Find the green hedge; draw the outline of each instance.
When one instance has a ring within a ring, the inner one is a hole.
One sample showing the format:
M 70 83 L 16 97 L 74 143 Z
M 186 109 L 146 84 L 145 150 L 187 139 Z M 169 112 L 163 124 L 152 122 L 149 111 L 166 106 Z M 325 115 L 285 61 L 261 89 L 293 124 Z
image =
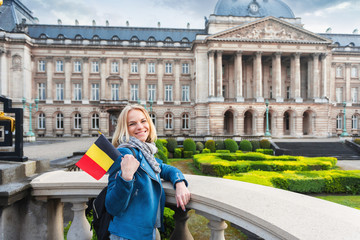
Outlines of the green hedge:
M 269 155 L 274 155 L 274 153 L 273 149 L 265 149 L 259 148 L 261 149 L 256 149 L 256 153 L 257 152 Z
M 265 139 L 262 139 L 260 142 L 260 148 L 265 149 L 270 149 L 271 148 L 271 144 L 269 140 Z
M 184 158 L 192 158 L 194 154 L 194 152 L 192 151 L 185 151 L 183 152 Z
M 216 140 L 215 142 L 215 146 L 216 150 L 225 150 L 225 145 L 223 140 Z
M 239 148 L 237 142 L 232 139 L 226 139 L 224 142 L 225 146 L 225 149 L 229 150 L 231 152 L 235 153 Z
M 250 152 L 248 151 L 252 151 L 252 145 L 250 141 L 246 140 L 242 140 L 240 143 L 239 148 L 240 146 L 240 150 Z
M 216 150 L 216 153 L 230 153 L 230 150 Z
M 174 138 L 168 138 L 167 141 L 167 147 L 169 152 L 174 153 L 175 153 L 175 149 L 178 147 L 177 140 Z
M 196 150 L 200 151 L 201 152 L 204 148 L 204 144 L 201 142 L 196 142 Z
M 174 158 L 182 158 L 182 149 L 180 148 L 175 148 L 174 153 Z
M 209 149 L 210 151 L 214 153 L 216 150 L 215 141 L 213 140 L 207 140 L 205 143 L 205 148 Z
M 204 148 L 202 151 L 202 153 L 211 153 L 210 149 Z
M 360 194 L 360 170 L 352 170 L 348 171 L 340 170 L 330 170 L 326 171 L 296 171 L 274 172 L 253 171 L 248 173 L 231 174 L 223 177 L 225 178 L 269 186 L 275 187 L 295 192 L 304 193 L 337 193 Z

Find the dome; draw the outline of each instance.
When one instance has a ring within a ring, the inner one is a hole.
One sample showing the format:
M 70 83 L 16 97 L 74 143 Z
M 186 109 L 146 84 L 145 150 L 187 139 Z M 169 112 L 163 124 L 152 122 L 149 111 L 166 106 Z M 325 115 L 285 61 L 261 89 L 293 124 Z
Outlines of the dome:
M 215 8 L 214 14 L 224 16 L 236 16 L 243 17 L 247 16 L 256 17 L 264 17 L 271 16 L 276 17 L 291 18 L 295 18 L 294 14 L 290 8 L 283 1 L 279 0 L 219 0 Z

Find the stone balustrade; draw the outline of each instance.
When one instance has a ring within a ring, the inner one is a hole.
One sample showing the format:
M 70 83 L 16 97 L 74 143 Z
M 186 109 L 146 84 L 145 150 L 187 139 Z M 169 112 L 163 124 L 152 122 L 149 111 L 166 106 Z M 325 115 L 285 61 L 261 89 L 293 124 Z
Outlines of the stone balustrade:
M 225 240 L 224 231 L 227 227 L 226 220 L 251 232 L 265 239 L 337 239 L 358 239 L 360 235 L 360 211 L 347 207 L 315 198 L 278 189 L 242 182 L 218 178 L 190 175 L 186 175 L 189 185 L 189 189 L 192 195 L 191 202 L 187 205 L 188 209 L 194 209 L 196 213 L 205 216 L 209 221 L 208 227 L 211 231 L 211 240 Z M 63 232 L 63 202 L 69 202 L 73 204 L 74 218 L 67 236 L 68 240 L 87 240 L 91 238 L 90 227 L 85 218 L 86 203 L 88 199 L 96 196 L 107 183 L 107 176 L 97 182 L 84 172 L 55 171 L 42 174 L 31 181 L 32 195 L 39 201 L 45 201 L 52 207 L 48 207 L 48 215 L 52 220 L 48 222 L 48 234 L 47 239 L 64 239 Z M 176 226 L 171 238 L 184 240 L 193 239 L 187 228 L 187 213 L 180 210 L 175 212 L 174 218 Z M 176 206 L 175 196 L 175 192 L 170 183 L 164 182 L 164 188 L 166 195 L 166 206 Z

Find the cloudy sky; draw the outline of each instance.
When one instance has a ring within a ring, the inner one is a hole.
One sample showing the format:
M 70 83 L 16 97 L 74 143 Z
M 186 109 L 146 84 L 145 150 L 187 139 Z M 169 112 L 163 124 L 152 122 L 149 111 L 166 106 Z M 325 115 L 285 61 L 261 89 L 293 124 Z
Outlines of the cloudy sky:
M 69 24 L 73 25 L 76 18 L 81 25 L 91 25 L 94 19 L 98 25 L 104 25 L 107 19 L 112 26 L 125 26 L 127 20 L 131 26 L 146 27 L 156 27 L 159 21 L 162 27 L 186 28 L 188 22 L 191 28 L 204 28 L 204 16 L 208 17 L 214 11 L 217 0 L 112 0 L 101 0 L 103 1 L 92 0 L 21 0 L 29 9 L 33 11 L 34 16 L 38 17 L 41 24 L 56 24 L 58 19 L 61 19 L 63 24 Z M 355 28 L 360 29 L 360 0 L 283 0 L 293 11 L 296 17 L 300 17 L 306 29 L 314 32 L 321 33 L 325 32 L 328 27 L 331 27 L 333 33 L 352 33 Z

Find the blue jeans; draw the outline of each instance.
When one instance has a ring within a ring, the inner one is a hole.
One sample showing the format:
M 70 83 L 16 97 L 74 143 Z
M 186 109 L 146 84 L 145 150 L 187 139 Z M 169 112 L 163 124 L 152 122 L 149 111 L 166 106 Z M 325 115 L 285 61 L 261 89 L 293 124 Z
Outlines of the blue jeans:
M 110 235 L 110 240 L 130 240 L 122 237 L 121 237 L 111 234 Z M 154 227 L 153 236 L 153 240 L 156 240 L 156 230 Z

